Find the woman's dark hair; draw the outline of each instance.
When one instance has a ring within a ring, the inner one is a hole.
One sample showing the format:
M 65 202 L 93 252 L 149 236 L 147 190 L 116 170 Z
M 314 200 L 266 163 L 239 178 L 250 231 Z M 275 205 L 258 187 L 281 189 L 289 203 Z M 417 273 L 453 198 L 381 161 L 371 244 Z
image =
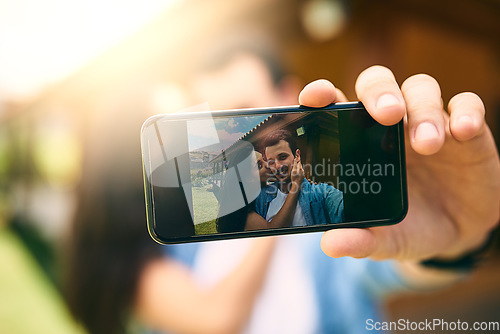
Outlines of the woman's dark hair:
M 82 178 L 77 199 L 77 208 L 68 248 L 65 281 L 65 293 L 70 309 L 77 320 L 81 322 L 90 333 L 103 333 L 110 334 L 126 332 L 126 328 L 134 301 L 139 276 L 145 264 L 154 259 L 162 256 L 161 248 L 151 240 L 147 231 L 140 151 L 138 136 L 142 115 L 120 115 L 120 127 L 115 127 L 116 117 L 100 119 L 100 125 L 90 129 L 86 137 Z
M 254 206 L 255 208 L 255 200 L 244 207 L 231 213 L 221 217 L 217 218 L 216 223 L 217 232 L 222 233 L 237 232 L 244 231 L 247 216 L 250 211 L 255 211 Z

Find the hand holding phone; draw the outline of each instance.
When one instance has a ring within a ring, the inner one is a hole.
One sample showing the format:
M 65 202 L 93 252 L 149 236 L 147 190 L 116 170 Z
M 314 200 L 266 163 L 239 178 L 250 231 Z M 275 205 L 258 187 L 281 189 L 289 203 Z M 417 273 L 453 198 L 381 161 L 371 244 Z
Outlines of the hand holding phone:
M 377 259 L 393 259 L 419 261 L 434 257 L 453 260 L 483 245 L 489 234 L 499 221 L 500 185 L 500 162 L 493 137 L 484 117 L 485 107 L 479 96 L 473 93 L 467 92 L 456 94 L 447 104 L 443 103 L 438 82 L 429 75 L 419 74 L 407 78 L 400 87 L 390 69 L 380 66 L 373 66 L 362 72 L 356 82 L 356 93 L 374 120 L 381 124 L 391 126 L 404 119 L 405 123 L 409 208 L 407 216 L 401 223 L 393 226 L 365 229 L 332 229 L 323 235 L 321 245 L 324 252 L 331 257 L 371 257 Z M 301 104 L 320 107 L 329 103 L 347 100 L 342 93 L 326 80 L 318 80 L 307 85 L 298 97 Z

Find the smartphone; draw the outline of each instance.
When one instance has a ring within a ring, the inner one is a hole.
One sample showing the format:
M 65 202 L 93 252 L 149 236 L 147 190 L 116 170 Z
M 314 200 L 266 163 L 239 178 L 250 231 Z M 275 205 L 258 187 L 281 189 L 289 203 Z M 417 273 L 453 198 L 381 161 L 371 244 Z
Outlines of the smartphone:
M 160 244 L 167 244 L 321 231 L 335 228 L 380 226 L 398 223 L 405 217 L 408 208 L 404 142 L 404 127 L 402 121 L 392 126 L 383 126 L 375 121 L 360 102 L 332 104 L 322 108 L 298 106 L 185 113 L 153 116 L 144 122 L 141 132 L 142 155 L 148 229 L 151 237 Z

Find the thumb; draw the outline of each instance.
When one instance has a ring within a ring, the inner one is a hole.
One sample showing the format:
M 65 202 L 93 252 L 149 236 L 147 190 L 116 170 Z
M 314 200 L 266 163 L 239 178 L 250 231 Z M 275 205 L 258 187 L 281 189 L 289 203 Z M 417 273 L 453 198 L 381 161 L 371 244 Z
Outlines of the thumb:
M 337 258 L 347 256 L 357 258 L 362 258 L 371 256 L 374 252 L 376 243 L 372 232 L 368 229 L 356 229 L 336 229 L 328 231 L 324 233 L 321 242 L 321 247 L 324 253 L 330 257 Z
M 403 252 L 401 238 L 401 234 L 394 229 L 386 227 L 361 228 L 338 229 L 330 230 L 324 233 L 321 242 L 321 246 L 324 253 L 329 256 L 335 258 L 346 256 L 357 258 L 362 258 L 369 257 L 375 260 L 381 260 L 391 258 L 398 259 L 402 259 Z

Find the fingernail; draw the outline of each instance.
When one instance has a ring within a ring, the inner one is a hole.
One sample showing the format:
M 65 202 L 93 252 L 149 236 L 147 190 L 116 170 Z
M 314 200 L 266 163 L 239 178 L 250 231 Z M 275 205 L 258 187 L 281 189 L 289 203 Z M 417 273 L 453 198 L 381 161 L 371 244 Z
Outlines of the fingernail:
M 395 106 L 400 104 L 400 103 L 397 97 L 391 94 L 385 94 L 381 96 L 380 96 L 376 104 L 376 108 L 379 109 Z
M 438 137 L 438 131 L 435 125 L 431 123 L 427 122 L 426 122 L 419 124 L 415 132 L 415 141 L 423 141 L 431 139 Z

